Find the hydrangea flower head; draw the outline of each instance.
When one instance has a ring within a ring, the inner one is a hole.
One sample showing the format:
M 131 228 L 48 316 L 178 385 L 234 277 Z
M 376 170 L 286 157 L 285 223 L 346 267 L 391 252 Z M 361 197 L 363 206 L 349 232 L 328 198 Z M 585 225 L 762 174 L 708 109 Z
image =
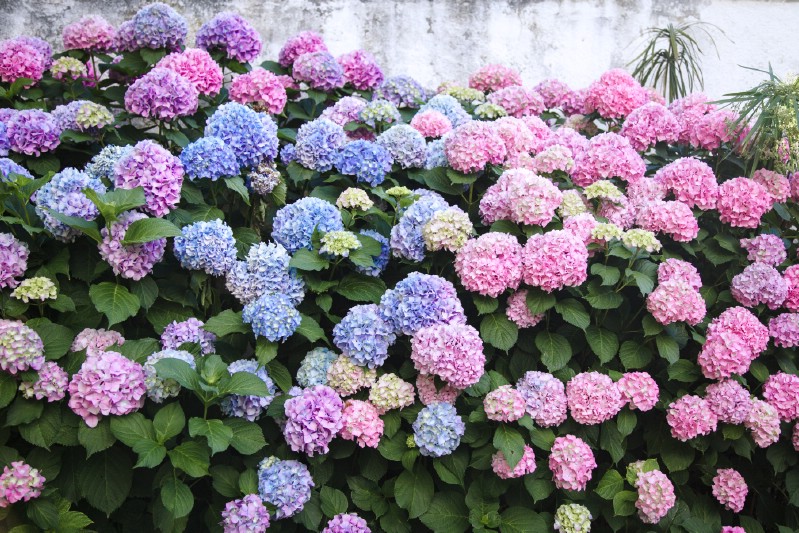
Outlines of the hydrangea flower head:
M 565 421 L 567 416 L 567 398 L 564 385 L 561 381 L 551 374 L 535 371 L 528 371 L 517 382 L 516 389 L 525 399 L 527 412 L 537 424 L 543 427 L 547 427 L 559 425 Z
M 469 87 L 485 92 L 492 92 L 513 85 L 522 85 L 521 77 L 518 71 L 510 67 L 499 64 L 489 64 L 479 69 L 470 75 L 469 80 Z
M 698 396 L 692 395 L 685 395 L 676 400 L 669 406 L 666 419 L 671 429 L 671 434 L 674 438 L 684 442 L 701 435 L 708 435 L 717 429 L 718 418 L 706 400 Z
M 621 396 L 623 402 L 629 405 L 630 409 L 635 409 L 645 412 L 651 410 L 657 404 L 659 393 L 659 388 L 656 381 L 647 372 L 631 372 L 623 375 L 616 384 Z
M 341 67 L 346 83 L 352 85 L 355 89 L 362 90 L 370 90 L 374 89 L 382 83 L 384 79 L 384 75 L 373 55 L 365 50 L 355 50 L 337 57 L 336 60 Z
M 452 123 L 447 117 L 438 111 L 432 109 L 424 111 L 421 111 L 415 115 L 409 124 L 422 134 L 425 138 L 439 138 L 452 130 Z
M 214 344 L 216 340 L 216 336 L 212 333 L 203 329 L 204 323 L 196 318 L 192 317 L 180 322 L 174 321 L 167 325 L 161 335 L 160 341 L 163 348 L 175 350 L 179 349 L 182 344 L 187 343 L 194 343 L 199 345 L 202 354 L 206 355 L 214 352 Z
M 676 503 L 676 497 L 674 493 L 674 486 L 667 476 L 658 470 L 653 470 L 648 472 L 643 472 L 638 475 L 635 485 L 638 493 L 638 498 L 635 504 L 640 518 L 645 524 L 657 524 Z
M 240 499 L 234 500 L 227 502 L 224 509 L 221 514 L 223 530 L 224 533 L 250 533 L 256 531 L 264 531 L 269 528 L 270 523 L 269 516 L 269 512 L 259 495 L 255 494 L 249 494 Z
M 377 137 L 375 143 L 387 150 L 393 160 L 403 168 L 424 168 L 426 161 L 427 153 L 425 140 L 421 133 L 409 125 L 405 124 L 398 124 L 385 131 Z
M 454 286 L 448 281 L 438 276 L 412 272 L 404 279 L 396 284 L 394 288 L 385 292 L 380 300 L 380 316 L 390 324 L 395 332 L 407 335 L 412 335 L 422 328 L 436 324 L 466 324 L 465 316 Z
M 243 104 L 252 104 L 256 108 L 272 114 L 278 114 L 282 112 L 287 100 L 286 90 L 278 77 L 265 69 L 258 67 L 247 73 L 236 76 L 233 80 L 229 88 L 231 100 Z
M 123 240 L 129 227 L 136 221 L 148 219 L 146 215 L 133 211 L 127 211 L 120 215 L 118 219 L 107 228 L 101 228 L 102 241 L 98 246 L 100 255 L 112 268 L 114 274 L 128 279 L 139 280 L 148 275 L 156 263 L 160 262 L 163 257 L 166 246 L 166 238 L 161 238 L 138 244 L 123 244 Z
M 585 96 L 585 109 L 590 112 L 595 111 L 603 118 L 618 119 L 628 116 L 632 111 L 648 102 L 649 98 L 647 91 L 629 74 L 621 69 L 611 69 L 601 75 L 599 79 L 590 85 Z
M 194 114 L 198 107 L 198 91 L 191 81 L 174 70 L 163 67 L 156 67 L 132 83 L 125 94 L 125 107 L 128 112 L 148 118 L 167 121 L 180 117 Z
M 776 346 L 791 348 L 799 345 L 799 313 L 783 313 L 770 319 L 769 324 L 769 334 L 773 339 Z
M 391 230 L 390 246 L 394 256 L 417 262 L 424 260 L 425 252 L 424 229 L 435 213 L 446 210 L 449 206 L 443 198 L 435 192 L 421 197 L 405 210 L 397 224 Z
M 775 408 L 779 416 L 782 421 L 792 421 L 799 418 L 799 376 L 782 372 L 778 372 L 769 376 L 763 386 L 763 397 L 771 406 Z
M 30 109 L 17 112 L 5 124 L 10 149 L 18 153 L 39 157 L 42 153 L 54 150 L 60 143 L 61 130 L 54 116 L 50 114 L 37 109 Z
M 341 437 L 348 440 L 353 440 L 362 448 L 367 447 L 376 448 L 383 434 L 384 426 L 384 421 L 380 418 L 378 410 L 373 405 L 368 402 L 359 400 L 347 400 L 342 411 L 343 425 L 341 429 Z
M 301 363 L 296 375 L 297 382 L 300 386 L 305 388 L 317 385 L 327 385 L 327 372 L 331 364 L 338 358 L 338 354 L 326 348 L 315 348 L 306 354 Z
M 154 49 L 165 48 L 172 50 L 178 49 L 184 44 L 187 33 L 187 21 L 173 9 L 164 3 L 157 2 L 145 6 L 137 12 L 132 20 L 133 38 L 138 48 L 150 48 Z
M 29 255 L 29 250 L 27 244 L 18 240 L 11 233 L 0 233 L 0 289 L 7 287 L 12 288 L 16 287 L 20 282 L 14 278 L 23 276 L 27 267 L 27 262 Z
M 504 87 L 493 92 L 487 96 L 488 103 L 494 104 L 499 106 L 506 111 L 509 116 L 519 118 L 530 115 L 538 115 L 544 111 L 545 107 L 543 99 L 539 94 L 531 89 L 518 84 Z
M 483 403 L 487 418 L 491 420 L 506 422 L 511 422 L 519 419 L 524 416 L 526 409 L 526 405 L 524 397 L 515 389 L 510 385 L 503 385 L 488 393 L 484 399 Z
M 747 259 L 752 262 L 758 262 L 773 266 L 777 266 L 784 262 L 787 258 L 785 245 L 782 239 L 778 235 L 770 234 L 762 234 L 752 238 L 742 238 L 740 241 L 740 246 L 748 252 Z
M 768 341 L 768 330 L 753 313 L 742 307 L 733 307 L 724 311 L 717 317 L 713 319 L 707 329 L 706 340 L 698 356 L 698 362 L 706 378 L 713 379 L 721 379 L 729 377 L 733 374 L 744 374 L 748 369 L 751 363 L 760 353 L 766 349 Z
M 184 148 L 180 155 L 180 159 L 186 174 L 190 180 L 207 179 L 214 181 L 223 178 L 237 176 L 240 170 L 235 154 L 231 148 L 225 144 L 222 139 L 215 137 L 201 137 Z
M 305 82 L 312 88 L 324 91 L 330 91 L 337 88 L 343 87 L 345 81 L 344 72 L 342 68 L 332 55 L 326 51 L 317 51 L 303 54 L 296 58 L 293 64 L 292 73 L 295 80 Z
M 180 52 L 174 52 L 164 57 L 156 64 L 156 68 L 165 68 L 173 71 L 187 79 L 199 94 L 212 96 L 218 94 L 223 85 L 223 75 L 220 67 L 205 50 L 197 48 L 190 48 Z
M 236 156 L 240 167 L 255 167 L 264 160 L 273 160 L 278 154 L 277 124 L 267 115 L 256 112 L 244 105 L 234 102 L 230 102 L 220 105 L 208 120 L 205 130 L 205 135 L 219 138 L 232 149 Z
M 327 48 L 321 35 L 310 31 L 304 31 L 288 39 L 279 52 L 279 63 L 284 67 L 291 67 L 295 60 L 303 54 L 321 51 L 327 51 Z
M 457 252 L 465 243 L 474 230 L 473 226 L 467 214 L 458 207 L 448 207 L 449 208 L 434 213 L 422 229 L 422 235 L 424 239 L 426 248 L 431 251 L 445 249 L 451 252 Z
M 481 170 L 488 164 L 500 165 L 507 157 L 507 150 L 504 140 L 490 122 L 470 121 L 454 129 L 446 138 L 444 142 L 446 157 L 453 169 L 465 173 L 469 173 Z
M 182 235 L 174 238 L 174 253 L 184 268 L 192 270 L 203 270 L 208 274 L 214 276 L 222 276 L 233 267 L 236 259 L 235 239 L 230 227 L 220 219 L 208 221 L 199 221 L 184 227 L 181 231 Z
M 342 127 L 325 118 L 320 118 L 304 124 L 299 128 L 296 139 L 295 150 L 297 162 L 306 168 L 324 172 L 329 170 L 337 163 L 339 149 L 345 145 L 347 138 Z
M 615 177 L 629 182 L 633 182 L 643 177 L 646 167 L 644 161 L 639 154 L 635 151 L 626 138 L 614 133 L 602 133 L 592 138 L 586 150 L 575 155 L 572 173 L 572 179 L 575 185 L 585 187 L 600 179 L 609 179 Z
M 585 244 L 578 236 L 567 230 L 556 230 L 530 237 L 522 252 L 524 282 L 532 286 L 539 287 L 548 292 L 560 289 L 566 286 L 580 286 L 587 278 L 587 272 L 588 252 Z
M 750 394 L 743 386 L 733 379 L 726 379 L 710 384 L 706 389 L 705 398 L 709 404 L 711 409 L 717 416 L 719 421 L 731 424 L 741 424 L 745 422 L 752 408 L 752 402 Z
M 510 479 L 522 477 L 535 471 L 536 466 L 534 450 L 529 445 L 524 445 L 523 455 L 517 464 L 511 469 L 502 451 L 499 451 L 492 456 L 492 469 L 497 476 L 502 479 Z
M 334 516 L 328 523 L 321 533 L 371 533 L 371 530 L 368 526 L 366 520 L 358 516 L 354 513 L 341 513 Z
M 402 75 L 387 78 L 374 90 L 373 99 L 383 99 L 389 101 L 399 108 L 419 108 L 427 99 L 427 92 L 421 84 L 410 76 Z
M 340 194 L 336 201 L 336 206 L 340 209 L 350 209 L 356 211 L 366 211 L 373 207 L 374 203 L 365 191 L 353 187 L 349 187 Z
M 760 218 L 772 208 L 773 202 L 767 189 L 754 180 L 743 177 L 737 177 L 724 182 L 719 188 L 717 206 L 720 221 L 726 223 L 732 227 L 757 228 L 760 224 Z
M 66 215 L 79 217 L 85 220 L 92 220 L 98 216 L 99 212 L 96 207 L 82 191 L 88 188 L 100 194 L 104 194 L 107 188 L 101 181 L 73 168 L 66 168 L 52 177 L 47 183 L 36 192 L 32 199 L 36 205 L 36 211 L 50 233 L 63 242 L 72 242 L 81 232 L 68 226 L 50 214 L 50 210 Z
M 286 423 L 283 429 L 284 438 L 294 452 L 302 452 L 310 456 L 328 453 L 330 443 L 343 426 L 343 402 L 332 388 L 322 385 L 319 385 L 303 389 L 300 394 L 288 400 L 285 404 Z
M 288 517 L 298 513 L 311 498 L 311 488 L 315 486 L 310 473 L 305 465 L 295 460 L 280 460 L 275 457 L 268 457 L 259 464 L 258 473 L 258 491 L 262 500 L 276 507 L 275 518 L 280 519 Z
M 43 342 L 40 336 L 32 329 L 20 321 L 16 321 L 0 319 L 0 369 L 13 375 L 30 369 L 39 371 L 45 363 Z
M 228 58 L 244 63 L 251 62 L 259 56 L 262 48 L 262 42 L 258 33 L 247 20 L 235 13 L 229 12 L 222 12 L 203 24 L 196 33 L 196 45 L 200 48 L 210 51 L 219 50 L 223 51 Z
M 455 268 L 461 282 L 467 290 L 487 296 L 496 297 L 507 289 L 517 289 L 522 276 L 522 248 L 515 236 L 509 234 L 496 232 L 490 232 L 468 241 L 458 250 L 455 260 Z
M 54 79 L 61 80 L 69 80 L 73 81 L 87 77 L 88 72 L 85 64 L 79 60 L 68 56 L 64 56 L 55 60 L 50 67 L 50 72 Z
M 402 122 L 402 118 L 395 104 L 385 99 L 375 99 L 365 104 L 358 112 L 356 119 L 361 122 L 374 128 L 378 127 L 384 127 L 393 124 Z
M 147 396 L 156 403 L 162 403 L 165 399 L 177 396 L 181 389 L 180 383 L 170 378 L 162 378 L 157 375 L 156 363 L 164 359 L 176 359 L 185 362 L 192 368 L 196 368 L 196 363 L 195 358 L 190 352 L 167 348 L 148 356 L 143 366 L 145 377 L 144 381 L 147 391 Z
M 95 52 L 109 51 L 112 47 L 116 32 L 115 27 L 109 23 L 106 19 L 98 15 L 89 15 L 83 17 L 79 20 L 64 26 L 62 33 L 63 44 L 65 50 L 85 50 Z
M 662 104 L 651 102 L 634 109 L 626 118 L 620 134 L 628 139 L 632 147 L 642 153 L 659 142 L 671 144 L 676 142 L 679 136 L 681 128 L 677 119 L 671 111 Z
M 573 435 L 566 435 L 556 438 L 552 446 L 549 458 L 549 467 L 553 474 L 553 481 L 558 489 L 585 491 L 587 482 L 591 480 L 593 470 L 597 467 L 593 453 L 588 445 L 581 439 Z
M 57 296 L 57 290 L 56 286 L 50 278 L 41 276 L 24 279 L 11 294 L 12 297 L 21 300 L 26 303 L 32 300 L 37 301 L 44 301 L 50 299 L 55 299 Z
M 39 497 L 44 486 L 45 478 L 38 469 L 32 467 L 23 461 L 13 461 L 10 465 L 4 466 L 2 475 L 0 473 L 0 508 L 4 508 L 11 504 L 21 501 L 26 502 Z
M 406 382 L 394 374 L 384 374 L 371 386 L 369 393 L 369 402 L 377 409 L 378 413 L 382 415 L 391 410 L 404 408 L 413 404 L 415 397 L 415 390 L 413 384 Z
M 413 424 L 414 440 L 422 455 L 432 457 L 440 457 L 451 454 L 458 446 L 465 431 L 465 425 L 454 406 L 447 403 L 435 403 L 422 408 Z
M 180 159 L 174 156 L 167 150 L 152 140 L 144 140 L 139 142 L 128 152 L 118 159 L 114 167 L 114 184 L 116 188 L 123 189 L 143 188 L 145 197 L 145 205 L 143 209 L 152 215 L 158 217 L 162 217 L 175 208 L 180 200 L 180 196 L 184 174 L 184 169 Z
M 455 128 L 463 124 L 472 120 L 472 118 L 457 99 L 449 95 L 443 94 L 438 94 L 429 99 L 419 110 L 415 117 L 431 111 L 435 111 L 441 114 L 449 120 L 452 128 Z
M 733 512 L 738 513 L 742 511 L 745 503 L 746 497 L 748 493 L 748 487 L 742 475 L 737 471 L 730 468 L 718 469 L 716 475 L 713 479 L 713 483 L 712 492 L 717 501 Z
M 585 372 L 576 375 L 567 383 L 566 390 L 568 405 L 572 418 L 579 423 L 588 425 L 599 424 L 612 418 L 620 411 L 624 403 L 621 393 L 616 385 L 609 376 L 596 372 Z
M 41 79 L 51 57 L 45 57 L 37 47 L 20 39 L 9 39 L 0 41 L 0 81 L 10 84 L 21 78 L 29 79 L 36 83 Z
M 289 253 L 293 253 L 302 248 L 312 249 L 311 239 L 315 228 L 320 232 L 340 231 L 344 229 L 341 214 L 333 204 L 318 198 L 306 197 L 298 200 L 279 209 L 273 220 L 272 239 L 286 249 Z
M 355 175 L 358 182 L 365 183 L 373 187 L 380 185 L 384 180 L 387 173 L 391 171 L 393 159 L 389 151 L 383 145 L 364 140 L 355 140 L 344 145 L 338 152 L 336 157 L 335 166 L 339 173 L 346 175 Z
M 745 427 L 749 430 L 756 445 L 762 448 L 765 448 L 777 442 L 781 432 L 779 412 L 770 403 L 756 398 L 752 400 L 751 408 L 744 423 Z
M 457 389 L 464 389 L 476 383 L 484 373 L 485 358 L 482 341 L 477 330 L 471 326 L 462 324 L 436 324 L 419 329 L 414 335 L 411 342 L 412 348 L 411 359 L 420 373 L 436 375 Z
M 250 325 L 256 337 L 261 336 L 272 342 L 282 342 L 293 334 L 299 326 L 301 321 L 300 313 L 295 308 L 292 301 L 288 295 L 280 293 L 265 292 L 255 300 L 245 305 L 242 316 L 244 322 Z
M 772 310 L 779 308 L 788 296 L 788 285 L 778 271 L 768 264 L 755 262 L 749 265 L 740 273 L 733 277 L 730 285 L 731 293 L 737 302 L 747 307 L 755 307 L 760 304 L 765 304 Z
M 563 533 L 589 533 L 591 529 L 591 521 L 593 517 L 588 508 L 580 504 L 561 504 L 556 511 L 554 519 L 554 530 Z
M 34 397 L 38 400 L 45 399 L 49 402 L 59 401 L 65 397 L 69 379 L 68 373 L 52 361 L 47 361 L 38 371 L 38 379 L 34 382 L 21 382 L 19 389 L 25 398 L 29 399 Z
M 393 329 L 380 315 L 378 306 L 373 304 L 360 305 L 350 308 L 345 317 L 333 329 L 334 343 L 340 350 L 356 364 L 372 368 L 381 367 L 388 355 L 388 349 L 396 339 Z

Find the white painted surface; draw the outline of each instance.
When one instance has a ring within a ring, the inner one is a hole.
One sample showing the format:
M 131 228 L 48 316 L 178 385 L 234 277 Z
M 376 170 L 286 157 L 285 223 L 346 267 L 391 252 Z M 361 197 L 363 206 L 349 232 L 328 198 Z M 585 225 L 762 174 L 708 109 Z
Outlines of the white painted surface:
M 608 68 L 625 65 L 640 50 L 642 30 L 649 27 L 700 20 L 717 25 L 726 35 L 714 30 L 719 58 L 706 38 L 698 34 L 706 53 L 702 61 L 707 93 L 713 97 L 748 88 L 763 78 L 761 74 L 741 69 L 738 65 L 766 68 L 769 61 L 779 75 L 799 72 L 796 29 L 799 24 L 799 3 L 788 1 L 742 0 L 497 0 L 223 0 L 166 0 L 190 21 L 190 43 L 198 26 L 221 10 L 237 11 L 252 22 L 266 42 L 264 58 L 274 59 L 284 39 L 302 30 L 311 29 L 322 33 L 334 55 L 362 47 L 375 54 L 388 74 L 409 74 L 432 87 L 445 80 L 465 82 L 470 72 L 488 62 L 500 62 L 518 68 L 528 84 L 549 77 L 558 77 L 576 88 L 584 86 Z M 0 0 L 0 39 L 22 34 L 36 34 L 59 46 L 61 26 L 89 13 L 100 13 L 116 25 L 132 15 L 145 3 L 108 0 Z

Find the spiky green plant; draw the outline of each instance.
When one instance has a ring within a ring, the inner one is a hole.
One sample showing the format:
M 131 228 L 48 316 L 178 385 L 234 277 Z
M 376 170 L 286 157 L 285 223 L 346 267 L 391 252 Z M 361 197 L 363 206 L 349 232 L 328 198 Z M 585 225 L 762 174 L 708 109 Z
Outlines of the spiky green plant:
M 708 36 L 715 49 L 715 42 L 706 27 L 713 25 L 703 22 L 695 22 L 680 26 L 669 24 L 666 28 L 648 28 L 643 34 L 649 38 L 643 50 L 627 65 L 635 65 L 632 74 L 642 85 L 653 87 L 661 93 L 669 102 L 693 92 L 694 88 L 703 88 L 704 82 L 700 64 L 700 57 L 703 53 L 698 41 L 690 34 L 694 28 L 702 31 Z

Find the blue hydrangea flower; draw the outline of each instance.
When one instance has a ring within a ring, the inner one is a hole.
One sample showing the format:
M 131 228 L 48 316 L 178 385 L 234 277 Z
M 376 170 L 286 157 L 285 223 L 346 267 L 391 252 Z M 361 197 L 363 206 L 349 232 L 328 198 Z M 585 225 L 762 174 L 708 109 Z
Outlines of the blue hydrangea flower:
M 390 101 L 397 107 L 418 108 L 427 98 L 427 92 L 422 85 L 411 77 L 403 75 L 387 78 L 374 92 L 373 99 L 384 99 Z
M 147 396 L 156 403 L 161 403 L 166 399 L 172 397 L 177 396 L 181 389 L 180 383 L 170 378 L 163 379 L 158 377 L 155 365 L 158 361 L 169 358 L 174 359 L 178 359 L 187 363 L 194 369 L 196 366 L 194 355 L 186 351 L 169 349 L 167 349 L 151 354 L 146 360 L 143 366 L 145 377 L 145 385 L 147 389 Z
M 107 190 L 105 185 L 98 179 L 91 177 L 85 173 L 73 168 L 67 168 L 54 175 L 51 180 L 35 193 L 36 212 L 42 220 L 46 229 L 58 239 L 64 242 L 72 242 L 81 233 L 59 221 L 47 211 L 52 210 L 65 215 L 79 217 L 89 221 L 97 217 L 99 213 L 96 207 L 85 195 L 82 191 L 88 187 L 100 194 L 104 194 Z
M 418 131 L 409 125 L 405 124 L 399 124 L 390 128 L 377 137 L 375 142 L 379 145 L 387 149 L 394 161 L 400 164 L 402 168 L 423 168 L 425 164 L 427 155 L 427 147 L 425 139 Z
M 146 6 L 138 11 L 132 20 L 133 24 L 133 36 L 139 48 L 151 48 L 156 49 L 160 48 L 177 49 L 183 45 L 187 34 L 187 21 L 173 9 L 165 4 L 158 2 Z
M 133 146 L 123 146 L 109 145 L 105 147 L 87 163 L 84 169 L 85 172 L 94 178 L 112 181 L 114 173 L 114 167 L 119 160 L 133 150 Z
M 373 304 L 355 306 L 350 309 L 345 317 L 334 328 L 334 344 L 357 365 L 372 368 L 382 366 L 388 356 L 388 349 L 396 339 L 393 329 L 380 315 L 378 306 Z
M 227 275 L 227 289 L 243 304 L 248 304 L 267 292 L 278 292 L 287 295 L 294 306 L 298 305 L 302 302 L 305 292 L 305 286 L 304 282 L 293 269 L 289 268 L 290 257 L 283 246 L 273 243 L 259 243 L 250 248 L 246 261 L 238 261 Z
M 33 177 L 28 170 L 18 164 L 9 158 L 0 158 L 0 181 L 9 181 L 10 174 L 18 174 L 33 179 Z
M 239 360 L 232 363 L 228 366 L 228 372 L 232 375 L 238 372 L 247 372 L 255 375 L 265 383 L 269 394 L 266 396 L 244 395 L 231 395 L 222 400 L 220 407 L 226 415 L 235 417 L 244 418 L 252 422 L 258 419 L 261 415 L 268 407 L 274 398 L 276 390 L 275 386 L 264 367 L 260 366 L 256 360 Z
M 335 231 L 344 229 L 340 211 L 332 204 L 319 198 L 305 197 L 278 210 L 274 218 L 272 236 L 273 240 L 282 245 L 289 253 L 293 253 L 302 248 L 312 249 L 312 237 L 315 227 L 321 232 Z
M 296 148 L 294 144 L 287 144 L 281 148 L 280 153 L 280 159 L 283 164 L 286 165 L 296 160 Z
M 184 268 L 192 270 L 203 270 L 208 274 L 214 276 L 223 275 L 232 268 L 236 260 L 236 249 L 232 229 L 222 221 L 217 219 L 210 221 L 200 221 L 182 228 L 182 235 L 174 238 L 174 253 Z
M 292 335 L 299 326 L 301 321 L 301 315 L 294 307 L 291 300 L 287 295 L 278 293 L 266 293 L 244 307 L 242 315 L 243 322 L 251 325 L 253 332 L 256 336 L 262 336 L 273 342 L 283 341 Z
M 437 167 L 447 167 L 449 164 L 444 149 L 444 138 L 440 138 L 432 141 L 428 143 L 426 156 L 425 169 L 431 169 Z
M 295 147 L 295 154 L 297 162 L 304 167 L 321 172 L 325 172 L 331 169 L 336 162 L 339 150 L 347 141 L 346 134 L 342 127 L 327 119 L 321 118 L 302 124 L 297 133 Z
M 423 237 L 423 228 L 435 213 L 446 209 L 450 206 L 439 194 L 430 194 L 420 198 L 404 211 L 398 223 L 392 228 L 390 244 L 395 256 L 418 262 L 424 259 L 426 249 Z
M 235 153 L 220 139 L 216 137 L 203 137 L 185 147 L 180 155 L 180 159 L 190 180 L 201 179 L 208 179 L 215 181 L 220 178 L 237 176 L 240 171 Z
M 359 113 L 358 117 L 360 121 L 372 127 L 376 127 L 378 124 L 385 125 L 402 122 L 402 118 L 400 113 L 396 106 L 390 101 L 383 99 L 376 99 L 366 104 Z
M 374 265 L 370 267 L 355 266 L 356 271 L 366 275 L 376 277 L 380 275 L 387 265 L 389 261 L 390 249 L 389 240 L 381 234 L 376 231 L 366 229 L 368 230 L 361 230 L 359 233 L 377 240 L 381 246 L 381 254 L 377 257 L 373 257 L 373 261 Z
M 392 289 L 385 292 L 380 300 L 380 316 L 391 325 L 395 332 L 413 336 L 421 328 L 437 324 L 465 324 L 466 321 L 462 306 L 457 296 L 455 288 L 450 281 L 438 276 L 412 272 Z
M 268 115 L 256 112 L 244 105 L 234 102 L 230 102 L 220 106 L 208 120 L 204 135 L 221 139 L 235 154 L 239 167 L 255 167 L 265 159 L 272 160 L 277 156 L 278 150 L 277 125 Z
M 279 519 L 291 516 L 299 512 L 311 497 L 311 488 L 315 485 L 307 467 L 303 464 L 294 460 L 280 460 L 275 457 L 265 458 L 259 465 L 258 474 L 258 490 L 262 499 L 276 507 L 275 517 Z
M 356 176 L 357 181 L 366 183 L 373 187 L 379 185 L 384 181 L 386 173 L 390 171 L 392 166 L 392 158 L 389 152 L 383 146 L 364 140 L 357 140 L 347 144 L 339 151 L 335 165 L 340 174 Z
M 423 456 L 440 457 L 451 454 L 458 446 L 465 431 L 465 425 L 454 406 L 447 403 L 435 403 L 427 406 L 420 411 L 413 425 L 415 442 Z
M 7 129 L 4 123 L 0 121 L 0 156 L 4 157 L 8 155 L 10 148 L 10 142 L 7 136 Z
M 438 94 L 432 98 L 420 108 L 419 113 L 428 110 L 435 110 L 446 116 L 452 124 L 454 129 L 464 123 L 472 120 L 471 116 L 453 96 L 442 94 Z
M 331 364 L 338 358 L 338 354 L 327 348 L 319 347 L 308 352 L 301 363 L 296 375 L 297 382 L 300 386 L 305 388 L 317 385 L 327 385 L 327 371 Z

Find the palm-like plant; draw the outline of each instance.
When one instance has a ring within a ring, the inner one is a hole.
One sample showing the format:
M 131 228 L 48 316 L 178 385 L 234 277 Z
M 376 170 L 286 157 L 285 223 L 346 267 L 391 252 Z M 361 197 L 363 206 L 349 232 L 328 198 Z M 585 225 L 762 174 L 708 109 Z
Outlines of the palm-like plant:
M 643 85 L 654 87 L 669 101 L 683 97 L 693 91 L 695 87 L 703 88 L 704 82 L 699 59 L 703 52 L 697 40 L 690 34 L 694 27 L 704 32 L 709 38 L 715 49 L 715 42 L 705 26 L 713 26 L 704 22 L 694 22 L 679 27 L 671 24 L 664 28 L 650 28 L 645 31 L 645 36 L 650 36 L 643 51 L 627 65 L 635 65 L 632 75 Z

